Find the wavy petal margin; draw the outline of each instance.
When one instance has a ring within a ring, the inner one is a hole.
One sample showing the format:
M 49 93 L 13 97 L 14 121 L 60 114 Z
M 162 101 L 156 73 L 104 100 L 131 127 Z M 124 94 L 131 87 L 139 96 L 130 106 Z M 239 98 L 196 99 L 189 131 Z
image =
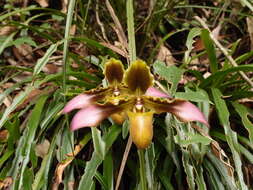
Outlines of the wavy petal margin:
M 124 67 L 121 61 L 113 58 L 110 58 L 105 64 L 104 74 L 109 83 L 110 84 L 114 85 L 116 83 L 121 83 L 123 79 L 124 71 Z
M 208 122 L 204 115 L 199 109 L 198 107 L 191 103 L 185 100 L 179 99 L 171 99 L 173 98 L 168 99 L 164 99 L 156 98 L 148 96 L 144 96 L 144 105 L 150 109 L 154 109 L 156 113 L 168 112 L 174 114 L 178 119 L 184 122 L 198 121 L 206 125 L 207 126 L 209 126 Z
M 140 91 L 138 93 L 144 94 L 149 87 L 153 85 L 153 76 L 151 73 L 149 68 L 145 62 L 141 60 L 137 60 L 133 62 L 132 62 L 130 66 L 125 73 L 124 77 L 124 81 L 125 83 L 132 92 Z

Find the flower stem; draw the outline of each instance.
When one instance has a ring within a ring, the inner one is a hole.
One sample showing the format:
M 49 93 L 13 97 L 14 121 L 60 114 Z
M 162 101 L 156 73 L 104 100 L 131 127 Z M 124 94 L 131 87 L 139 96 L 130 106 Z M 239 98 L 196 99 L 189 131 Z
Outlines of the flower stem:
M 144 150 L 142 149 L 140 150 L 138 150 L 139 161 L 140 165 L 140 172 L 141 188 L 143 190 L 148 190 L 147 187 L 146 177 L 145 170 L 145 163 L 144 154 Z

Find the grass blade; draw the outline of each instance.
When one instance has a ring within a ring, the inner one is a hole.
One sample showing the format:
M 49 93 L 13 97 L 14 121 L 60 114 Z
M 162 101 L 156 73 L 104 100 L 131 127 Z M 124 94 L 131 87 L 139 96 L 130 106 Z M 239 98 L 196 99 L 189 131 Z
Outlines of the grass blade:
M 127 14 L 127 24 L 128 32 L 129 48 L 129 52 L 130 62 L 136 60 L 136 50 L 135 39 L 134 22 L 134 13 L 133 4 L 133 0 L 127 0 L 127 4 L 126 8 Z
M 94 145 L 95 152 L 96 152 L 99 157 L 103 160 L 105 156 L 105 143 L 102 139 L 101 137 L 101 133 L 99 129 L 93 127 L 92 129 L 91 127 L 92 133 L 92 138 Z
M 6 47 L 7 45 L 8 47 L 8 45 L 13 39 L 13 38 L 16 34 L 16 32 L 15 32 L 11 34 L 4 40 L 4 41 L 0 46 L 0 55 L 1 55 L 3 51 Z
M 0 130 L 2 127 L 8 119 L 9 114 L 15 110 L 19 104 L 21 104 L 26 98 L 31 91 L 35 89 L 33 86 L 28 87 L 25 91 L 24 91 L 19 94 L 13 101 L 11 105 L 11 106 L 8 107 L 4 112 L 0 121 Z
M 93 178 L 95 176 L 97 169 L 102 162 L 103 160 L 96 154 L 98 153 L 94 151 L 92 155 L 92 157 L 90 161 L 88 162 L 87 163 L 84 174 L 81 179 L 78 189 L 79 190 L 92 190 Z M 111 126 L 109 132 L 105 134 L 104 139 L 105 144 L 106 142 L 106 152 L 107 152 L 120 133 L 121 132 L 121 128 L 115 125 L 113 126 Z
M 103 175 L 105 179 L 107 184 L 108 190 L 114 190 L 114 176 L 113 172 L 114 170 L 113 163 L 114 165 L 113 161 L 113 158 L 112 151 L 109 150 L 105 157 L 103 164 Z
M 73 16 L 74 9 L 75 5 L 75 0 L 70 0 L 69 2 L 67 16 L 66 24 L 65 29 L 64 39 L 63 56 L 63 82 L 62 86 L 64 95 L 66 92 L 66 81 L 67 75 L 66 77 L 67 70 L 67 66 L 68 50 L 69 38 L 70 32 Z
M 248 119 L 247 115 L 249 115 L 250 114 L 246 107 L 236 102 L 233 102 L 232 105 L 233 105 L 240 116 L 242 120 L 242 122 L 246 129 L 248 130 L 250 142 L 253 143 L 253 125 L 249 119 Z
M 34 181 L 32 185 L 32 190 L 38 190 L 42 188 L 43 186 L 44 190 L 46 186 L 47 187 L 49 171 L 51 163 L 54 153 L 56 144 L 56 140 L 57 134 L 59 131 L 61 125 L 59 125 L 57 129 L 56 129 L 52 139 L 48 153 L 44 158 L 42 162 L 41 166 L 38 172 L 36 173 Z
M 218 63 L 215 50 L 213 43 L 213 42 L 210 37 L 209 35 L 209 31 L 205 29 L 203 29 L 201 33 L 201 38 L 203 42 L 209 59 L 210 63 L 210 69 L 212 73 L 214 73 L 218 71 Z
M 233 157 L 237 174 L 239 178 L 239 185 L 240 189 L 245 190 L 247 190 L 248 189 L 245 183 L 244 182 L 242 168 L 242 163 L 240 157 L 239 146 L 238 148 L 237 134 L 230 128 L 229 119 L 229 112 L 225 102 L 222 98 L 221 100 L 222 95 L 218 88 L 211 88 L 216 108 L 218 113 L 219 119 L 224 128 L 227 142 L 232 152 Z
M 38 74 L 39 74 L 43 67 L 47 64 L 49 60 L 51 55 L 56 51 L 59 44 L 61 44 L 61 41 L 60 43 L 52 44 L 46 52 L 44 56 L 38 60 L 36 65 L 35 65 L 33 74 L 34 76 Z

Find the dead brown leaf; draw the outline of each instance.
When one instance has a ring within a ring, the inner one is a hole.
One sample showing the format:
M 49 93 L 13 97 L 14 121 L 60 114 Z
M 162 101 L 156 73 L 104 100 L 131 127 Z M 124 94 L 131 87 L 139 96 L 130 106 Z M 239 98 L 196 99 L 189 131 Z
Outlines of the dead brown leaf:
M 46 138 L 43 142 L 37 145 L 36 144 L 35 150 L 35 154 L 40 157 L 43 158 L 47 155 L 50 145 L 50 143 Z
M 0 180 L 0 189 L 4 189 L 2 190 L 6 189 L 9 189 L 13 182 L 13 181 L 12 177 L 6 177 L 4 180 Z
M 211 138 L 211 136 L 200 127 L 196 125 L 193 124 L 192 127 L 197 130 L 200 134 L 213 140 L 211 142 L 210 147 L 211 145 L 211 149 L 213 153 L 226 167 L 229 174 L 229 175 L 233 177 L 234 175 L 234 169 L 230 163 L 230 161 L 226 154 L 225 155 L 225 151 L 219 146 L 219 143 Z
M 42 71 L 48 74 L 52 74 L 56 73 L 60 71 L 60 68 L 54 64 L 48 63 L 50 64 L 46 64 L 42 69 Z
M 251 187 L 252 187 L 253 183 L 252 178 L 253 180 L 253 165 L 251 164 L 247 164 L 244 168 L 246 181 L 248 186 Z
M 197 37 L 195 40 L 194 46 L 194 50 L 197 51 L 201 51 L 205 49 L 204 44 L 201 38 Z M 221 25 L 222 27 L 221 23 L 219 23 L 216 28 L 215 27 L 212 31 L 213 36 L 216 36 L 214 37 L 218 39 L 222 39 L 225 37 L 220 35 Z
M 247 25 L 250 38 L 251 44 L 251 50 L 253 50 L 253 18 L 251 17 L 247 17 L 246 21 L 247 19 Z
M 16 30 L 16 27 L 12 26 L 5 26 L 1 28 L 0 29 L 0 36 L 7 36 L 12 33 L 12 32 Z
M 68 189 L 70 190 L 74 190 L 74 188 L 75 182 L 73 181 L 69 181 L 68 184 Z
M 51 87 L 44 90 L 36 89 L 35 89 L 30 92 L 30 93 L 23 102 L 24 103 L 22 103 L 15 109 L 18 110 L 22 109 L 26 106 L 32 101 L 34 101 L 39 97 L 44 94 L 48 94 L 54 91 L 57 87 L 52 85 L 51 83 L 46 83 L 42 85 L 41 88 L 49 86 Z
M 126 58 L 128 58 L 128 56 L 125 51 L 124 51 L 120 48 L 118 48 L 118 47 L 108 43 L 102 42 L 100 42 L 102 45 L 112 50 L 117 53 Z
M 226 167 L 228 171 L 229 175 L 233 177 L 234 175 L 234 169 L 230 163 L 230 160 L 229 159 L 222 148 L 219 146 L 218 142 L 213 140 L 211 143 L 211 149 L 214 154 Z
M 57 190 L 59 185 L 62 183 L 62 176 L 65 169 L 74 159 L 76 155 L 80 152 L 83 147 L 83 145 L 79 144 L 77 145 L 76 145 L 73 153 L 68 153 L 67 156 L 70 157 L 66 159 L 59 163 L 58 164 L 56 168 L 54 177 L 55 181 L 53 184 L 52 189 L 53 190 Z
M 112 19 L 113 19 L 115 26 L 116 27 L 118 32 L 117 33 L 117 34 L 120 42 L 123 46 L 125 52 L 128 48 L 128 43 L 127 38 L 124 31 L 122 26 L 118 18 L 115 13 L 113 8 L 110 3 L 109 0 L 105 0 L 106 6 L 110 14 Z
M 11 58 L 7 58 L 7 62 L 11 65 L 14 66 L 18 65 L 17 61 L 15 61 L 15 60 Z
M 10 88 L 15 84 L 12 82 L 7 82 L 5 83 L 1 86 L 1 87 L 5 89 Z
M 33 55 L 32 57 L 33 51 L 33 50 L 31 46 L 27 44 L 22 44 L 20 45 L 15 47 L 14 45 L 13 50 L 14 55 L 19 61 L 24 62 L 24 60 L 31 61 L 33 61 Z
M 34 91 L 33 89 L 27 97 L 22 104 L 21 104 L 15 109 L 18 110 L 23 109 L 26 105 L 37 97 L 41 95 L 43 91 L 38 89 L 34 89 Z
M 11 105 L 12 99 L 11 100 L 10 96 L 6 96 L 3 101 L 3 104 L 7 107 L 9 107 Z M 2 85 L 4 89 L 6 89 L 6 85 L 4 85 L 6 84 Z M 3 91 L 0 87 L 0 93 L 4 92 Z M 8 88 L 8 87 L 7 86 L 7 88 Z
M 67 10 L 68 0 L 61 0 L 62 6 L 61 12 L 66 13 L 67 13 Z
M 12 102 L 10 98 L 9 97 L 5 97 L 3 101 L 3 102 L 6 107 L 10 107 Z
M 242 104 L 247 107 L 251 109 L 253 109 L 253 98 L 244 98 L 237 101 L 241 104 Z M 253 117 L 253 113 L 249 114 Z
M 163 45 L 161 45 L 161 46 L 158 53 L 157 58 L 157 60 L 159 60 L 166 63 L 166 65 L 171 66 L 171 65 L 175 65 L 175 60 L 172 55 L 171 51 L 166 47 Z
M 0 142 L 6 142 L 9 136 L 9 134 L 8 130 L 4 129 L 5 130 L 0 130 Z
M 74 36 L 76 33 L 77 26 L 75 24 L 71 26 L 70 31 L 69 33 L 71 33 L 69 34 Z
M 202 38 L 196 38 L 194 44 L 194 50 L 197 51 L 201 51 L 205 49 L 203 42 L 201 39 Z
M 49 0 L 35 0 L 40 6 L 44 8 L 49 6 L 48 1 Z

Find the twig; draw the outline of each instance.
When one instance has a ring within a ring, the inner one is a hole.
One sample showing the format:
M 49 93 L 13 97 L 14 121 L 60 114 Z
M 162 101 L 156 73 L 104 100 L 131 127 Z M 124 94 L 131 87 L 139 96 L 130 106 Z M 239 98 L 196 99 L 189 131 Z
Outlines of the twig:
M 148 21 L 151 17 L 153 12 L 154 6 L 155 3 L 152 1 L 150 1 L 149 9 L 148 10 L 148 14 L 144 21 L 137 27 L 136 32 L 140 30 Z
M 126 49 L 127 51 L 128 47 L 127 38 L 124 32 L 122 25 L 121 25 L 119 20 L 114 11 L 109 1 L 110 0 L 106 0 L 106 5 L 109 12 L 119 32 L 118 39 L 119 37 L 119 40 L 122 44 L 125 50 Z
M 98 0 L 97 0 L 96 7 L 96 18 L 97 22 L 100 27 L 104 40 L 106 40 L 106 42 L 109 42 L 105 32 L 104 26 L 102 22 L 100 21 L 99 14 Z
M 121 163 L 121 164 L 118 176 L 117 178 L 115 190 L 118 190 L 121 180 L 121 179 L 125 166 L 128 156 L 132 143 L 132 140 L 130 136 L 129 136 L 128 140 L 124 153 Z
M 104 42 L 100 42 L 100 44 L 110 49 L 124 57 L 128 59 L 128 53 L 123 50 L 120 48 L 116 46 L 109 43 Z
M 205 21 L 203 21 L 200 17 L 196 16 L 194 18 L 206 29 L 210 32 L 210 37 L 216 45 L 222 52 L 227 58 L 231 64 L 235 67 L 238 67 L 238 65 L 234 59 L 232 57 L 217 39 L 215 38 L 206 24 Z M 253 89 L 253 81 L 251 81 L 248 77 L 243 71 L 239 71 L 239 73 L 244 80 L 251 86 L 251 92 Z

